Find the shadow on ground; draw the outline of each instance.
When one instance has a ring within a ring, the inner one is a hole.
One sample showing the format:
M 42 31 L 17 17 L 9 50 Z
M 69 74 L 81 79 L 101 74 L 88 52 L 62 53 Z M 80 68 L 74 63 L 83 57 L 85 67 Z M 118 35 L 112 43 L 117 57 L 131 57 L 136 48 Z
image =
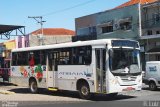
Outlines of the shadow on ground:
M 146 90 L 150 91 L 149 87 L 146 87 L 142 88 L 142 90 Z M 160 91 L 160 88 L 158 88 L 154 91 Z
M 39 89 L 39 90 L 38 94 L 43 95 L 58 96 L 63 97 L 67 97 L 80 99 L 79 94 L 78 92 L 68 91 L 58 91 L 56 92 L 50 91 L 46 89 Z M 100 94 L 95 94 L 91 99 L 91 101 L 108 101 L 121 100 L 125 99 L 136 98 L 135 96 L 122 95 L 122 94 L 112 97 L 108 95 Z M 14 86 L 14 88 L 7 91 L 10 91 L 21 94 L 31 94 L 28 88 L 19 88 L 19 87 L 15 85 L 10 83 L 6 83 L 0 82 L 0 86 Z
M 49 91 L 46 89 L 39 89 L 39 90 L 38 94 L 45 95 L 55 96 L 66 97 L 75 98 L 80 99 L 79 94 L 78 92 L 68 91 L 56 91 L 58 92 Z M 91 99 L 91 101 L 108 101 L 121 100 L 125 99 L 136 98 L 135 96 L 119 95 L 112 97 L 108 95 L 100 94 L 95 94 Z M 8 90 L 16 93 L 25 94 L 30 94 L 30 92 L 28 88 L 16 88 L 14 89 Z
M 0 82 L 0 86 L 17 86 L 17 85 L 7 82 Z

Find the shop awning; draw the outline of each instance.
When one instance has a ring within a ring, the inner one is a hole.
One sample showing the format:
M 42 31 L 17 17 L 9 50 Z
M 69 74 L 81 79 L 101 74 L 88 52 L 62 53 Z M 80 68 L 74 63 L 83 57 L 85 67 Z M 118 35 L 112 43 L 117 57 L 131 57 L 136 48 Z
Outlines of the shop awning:
M 125 17 L 127 18 L 119 19 L 119 23 L 130 22 L 132 21 L 132 17 Z
M 113 26 L 113 20 L 109 21 L 96 25 L 99 27 L 112 26 Z
M 24 26 L 20 26 L 10 25 L 0 25 L 0 34 L 1 34 L 11 31 L 21 28 L 25 27 Z
M 25 26 L 21 26 L 11 25 L 1 25 L 0 23 L 0 31 L 1 39 L 2 39 L 8 38 L 6 39 L 10 39 L 10 36 L 18 36 L 20 34 L 21 35 L 25 35 Z M 13 31 L 15 31 L 14 35 L 13 32 Z M 6 37 L 4 38 L 4 35 Z

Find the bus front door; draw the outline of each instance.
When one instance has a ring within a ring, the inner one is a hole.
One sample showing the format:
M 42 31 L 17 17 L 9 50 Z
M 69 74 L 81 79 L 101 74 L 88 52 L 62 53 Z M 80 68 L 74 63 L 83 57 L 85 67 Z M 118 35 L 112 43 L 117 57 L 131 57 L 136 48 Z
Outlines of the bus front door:
M 48 82 L 46 83 L 48 83 L 48 87 L 51 88 L 58 88 L 57 79 L 58 79 L 57 75 L 58 76 L 57 72 L 58 74 L 58 67 L 57 62 L 58 56 L 58 52 L 52 52 L 54 53 L 50 53 L 48 56 L 48 69 L 47 78 Z
M 106 69 L 105 71 L 106 67 L 106 49 L 100 48 L 101 49 L 96 49 L 95 53 L 96 55 L 96 88 L 97 92 L 103 93 L 106 92 L 106 71 L 105 73 Z

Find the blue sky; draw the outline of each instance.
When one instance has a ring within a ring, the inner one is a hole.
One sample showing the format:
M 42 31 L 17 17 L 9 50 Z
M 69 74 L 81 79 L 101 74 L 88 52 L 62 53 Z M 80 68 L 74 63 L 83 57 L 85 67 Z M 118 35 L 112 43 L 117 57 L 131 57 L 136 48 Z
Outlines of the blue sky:
M 44 21 L 46 21 L 46 23 L 44 23 L 44 27 L 47 28 L 65 28 L 73 30 L 75 30 L 75 18 L 95 13 L 113 8 L 125 2 L 130 1 L 128 0 L 82 0 L 1 0 L 0 13 L 0 24 L 19 25 L 26 26 L 26 33 L 29 33 L 35 30 L 40 28 L 40 25 L 36 23 L 36 21 L 32 19 L 28 18 L 28 16 L 39 16 L 44 15 L 43 18 Z M 62 10 L 65 10 L 66 9 L 68 10 L 64 11 L 60 11 Z M 89 3 L 85 3 L 88 2 L 89 1 Z M 76 6 L 79 5 L 78 7 Z M 75 7 L 73 8 L 70 7 Z M 70 9 L 67 8 L 72 8 Z

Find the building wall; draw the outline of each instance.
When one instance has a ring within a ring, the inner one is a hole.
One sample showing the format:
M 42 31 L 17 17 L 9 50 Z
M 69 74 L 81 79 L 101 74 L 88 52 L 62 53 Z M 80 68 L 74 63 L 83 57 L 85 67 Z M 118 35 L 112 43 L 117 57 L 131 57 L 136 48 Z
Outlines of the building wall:
M 137 24 L 139 21 L 139 17 L 138 19 L 139 13 L 138 8 L 138 4 L 134 5 L 118 9 L 111 10 L 104 12 L 99 13 L 97 21 L 97 31 L 98 37 L 99 39 L 104 38 L 126 38 L 137 39 L 139 36 L 139 25 Z M 113 32 L 105 33 L 102 32 L 102 29 L 103 25 L 102 27 L 100 26 L 106 23 L 111 21 L 112 22 L 113 30 Z M 125 22 L 127 18 L 129 19 L 128 22 L 130 21 L 131 23 L 131 29 L 127 30 L 128 29 L 121 29 L 120 22 L 121 24 L 124 20 Z
M 24 40 L 23 45 L 25 47 L 29 47 L 30 46 L 29 41 L 29 35 L 27 35 L 25 36 L 23 42 Z
M 7 50 L 11 50 L 16 48 L 16 45 L 15 40 L 11 40 L 13 41 L 8 41 L 3 43 L 5 46 Z
M 24 35 L 26 36 L 19 36 L 15 39 L 16 43 L 15 41 L 16 47 L 16 48 L 20 48 L 29 47 L 29 35 Z
M 138 26 L 139 20 L 139 9 L 138 4 L 136 4 L 134 5 L 118 9 L 109 10 L 107 11 L 101 12 L 86 16 L 78 18 L 75 20 L 76 28 L 76 34 L 77 36 L 86 35 L 92 35 L 91 31 L 94 31 L 96 34 L 98 39 L 107 38 L 125 38 L 138 39 L 139 37 L 139 24 Z M 125 21 L 128 20 L 131 24 L 131 29 L 124 30 L 124 28 L 122 31 L 120 24 L 124 21 Z M 108 26 L 108 24 L 110 24 L 109 26 L 113 26 L 113 31 L 111 32 L 104 33 L 102 29 L 104 27 Z M 94 28 L 95 26 L 95 30 Z
M 54 44 L 67 42 L 71 42 L 72 40 L 72 35 L 46 35 L 43 37 L 43 42 L 44 40 L 43 45 L 45 45 Z M 30 35 L 29 41 L 31 48 L 33 46 L 37 46 L 41 45 L 42 39 L 42 38 L 39 37 L 41 36 L 34 35 Z
M 96 29 L 97 21 L 96 23 L 97 17 L 98 14 L 96 13 L 97 14 L 93 14 L 86 16 L 78 18 L 75 19 L 76 34 L 76 35 L 81 36 L 96 35 L 97 33 L 96 34 Z
M 3 43 L 5 47 L 4 54 L 3 56 L 5 57 L 3 58 L 10 59 L 11 55 L 11 50 L 14 49 L 15 49 L 15 41 L 13 39 L 12 41 L 8 41 Z
M 142 14 L 142 35 L 143 39 L 145 37 L 146 39 L 139 40 L 142 41 L 143 41 L 145 49 L 145 53 L 147 53 L 149 50 L 158 46 L 160 46 L 160 2 L 158 1 L 153 3 L 143 5 L 141 10 Z M 145 60 L 148 61 L 155 61 L 160 60 L 160 54 L 146 54 L 146 55 Z
M 149 5 L 144 5 L 142 9 L 142 21 L 143 19 L 142 24 L 143 32 L 143 36 L 150 35 L 155 35 L 160 34 L 160 2 L 155 2 L 157 3 L 147 4 Z M 153 33 L 148 33 L 151 32 Z

